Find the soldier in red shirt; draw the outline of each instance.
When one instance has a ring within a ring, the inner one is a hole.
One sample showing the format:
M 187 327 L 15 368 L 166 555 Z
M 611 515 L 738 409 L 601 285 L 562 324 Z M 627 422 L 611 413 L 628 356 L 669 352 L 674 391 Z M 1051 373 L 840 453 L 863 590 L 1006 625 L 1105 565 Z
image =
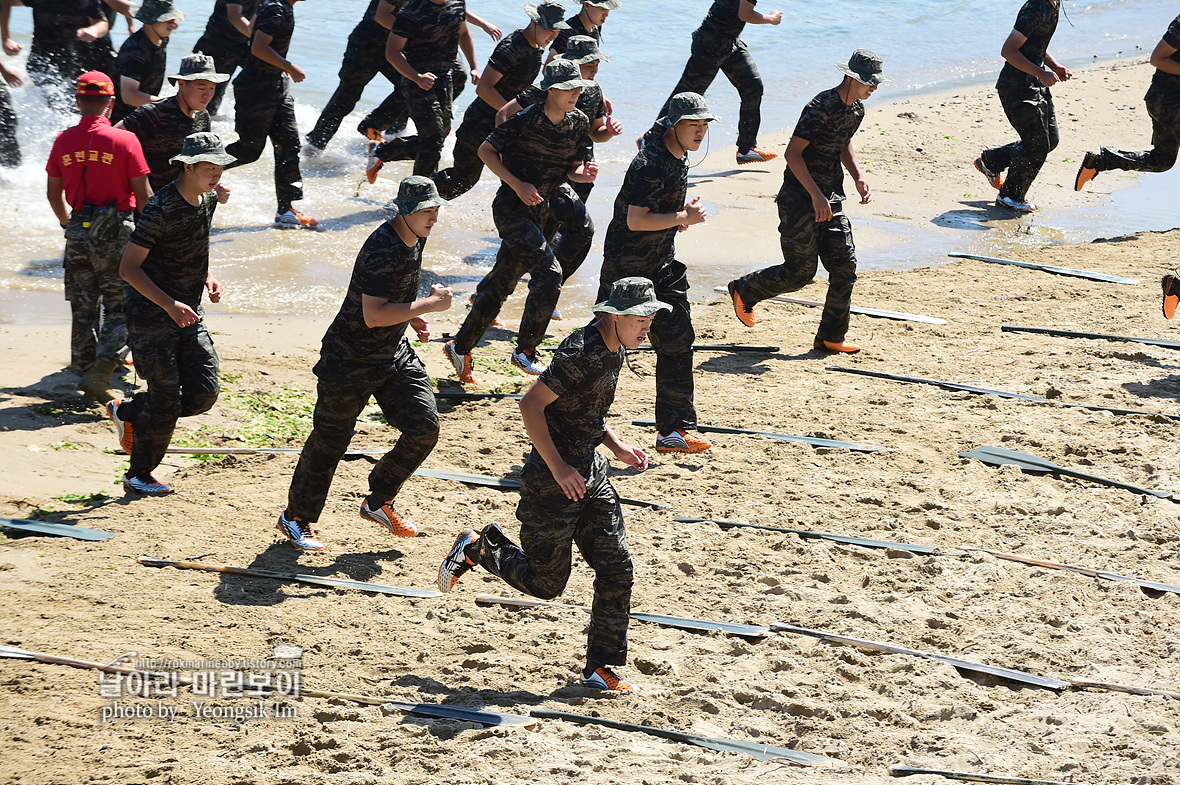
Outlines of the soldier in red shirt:
M 47 165 L 47 198 L 66 234 L 64 293 L 72 308 L 71 371 L 84 377 L 79 389 L 102 404 L 111 398 L 108 391 L 111 374 L 119 364 L 118 354 L 126 342 L 127 333 L 122 311 L 125 285 L 118 274 L 122 251 L 130 234 L 132 212 L 143 207 L 150 196 L 147 166 L 139 140 L 130 132 L 113 128 L 109 120 L 114 94 L 113 79 L 99 71 L 82 74 L 76 87 L 76 102 L 82 118 L 79 124 L 60 133 L 53 145 Z

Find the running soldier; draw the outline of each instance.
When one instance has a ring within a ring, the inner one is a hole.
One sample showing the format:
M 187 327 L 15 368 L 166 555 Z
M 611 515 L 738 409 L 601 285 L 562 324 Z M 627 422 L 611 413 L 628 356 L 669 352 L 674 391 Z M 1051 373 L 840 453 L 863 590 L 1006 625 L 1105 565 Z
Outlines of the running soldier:
M 633 572 L 619 498 L 609 478 L 609 460 L 596 449 L 602 443 L 620 462 L 644 472 L 649 458 L 641 448 L 622 442 L 604 420 L 613 402 L 626 349 L 635 349 L 644 341 L 656 314 L 672 307 L 658 300 L 652 282 L 642 277 L 615 281 L 609 299 L 592 307 L 598 320 L 565 338 L 547 369 L 520 400 L 521 417 L 533 446 L 521 474 L 521 493 L 516 515 L 521 524 L 519 547 L 493 522 L 477 534 L 471 528 L 461 531 L 439 568 L 438 589 L 450 593 L 462 575 L 478 564 L 518 590 L 548 601 L 563 593 L 572 569 L 572 549 L 575 544 L 595 575 L 585 668 L 580 673 L 580 684 L 610 693 L 636 691 L 634 686 L 618 677 L 610 666 L 625 666 Z
M 561 30 L 551 44 L 548 57 L 549 61 L 566 52 L 570 39 L 577 36 L 587 36 L 592 38 L 596 44 L 601 42 L 602 27 L 610 12 L 621 7 L 621 0 L 583 0 L 580 12 L 567 20 L 568 29 Z
M 118 79 L 116 83 L 116 102 L 111 122 L 118 123 L 138 107 L 157 100 L 164 83 L 168 41 L 184 16 L 171 0 L 145 0 L 134 16 L 143 26 L 126 39 L 120 48 L 117 61 Z
M 128 401 L 112 400 L 105 404 L 121 447 L 129 456 L 130 466 L 122 481 L 126 494 L 167 495 L 173 488 L 155 479 L 152 473 L 164 458 L 178 418 L 203 414 L 215 404 L 219 393 L 218 358 L 203 318 L 202 295 L 207 289 L 211 303 L 219 302 L 225 290 L 209 269 L 209 234 L 215 207 L 229 199 L 229 190 L 218 184 L 224 168 L 231 161 L 218 135 L 200 132 L 186 138 L 182 152 L 174 158 L 184 165 L 179 179 L 157 191 L 144 209 L 122 255 L 120 273 L 128 285 L 125 309 L 129 342 L 134 354 L 137 373 L 146 381 L 148 389 Z
M 51 149 L 46 169 L 48 199 L 65 232 L 64 289 L 72 311 L 70 371 L 83 377 L 79 390 L 103 404 L 109 399 L 109 378 L 120 362 L 119 355 L 128 338 L 124 317 L 124 286 L 119 276 L 120 257 L 130 234 L 130 218 L 134 210 L 142 209 L 149 199 L 148 168 L 139 142 L 132 133 L 110 127 L 109 118 L 115 89 L 111 78 L 99 72 L 87 72 L 78 80 L 76 104 L 82 116 L 79 124 L 59 134 Z
M 17 115 L 13 109 L 8 91 L 8 85 L 14 88 L 22 86 L 23 81 L 19 75 L 0 61 L 0 167 L 16 168 L 21 162 L 21 155 L 17 137 Z
M 227 81 L 218 85 L 213 99 L 207 108 L 211 115 L 217 115 L 228 83 L 237 68 L 244 66 L 250 55 L 250 41 L 254 17 L 261 0 L 216 0 L 213 11 L 209 18 L 204 32 L 195 44 L 193 52 L 213 56 L 216 72 L 227 75 Z
M 181 152 L 185 139 L 191 134 L 210 131 L 211 123 L 207 107 L 214 95 L 216 86 L 228 80 L 228 76 L 215 72 L 212 56 L 196 54 L 182 58 L 178 74 L 168 76 L 169 81 L 178 87 L 176 95 L 141 106 L 116 126 L 133 132 L 141 142 L 147 162 L 151 170 L 149 181 L 153 190 L 158 190 L 179 177 L 184 166 L 174 159 Z
M 1170 170 L 1175 164 L 1180 146 L 1180 16 L 1176 16 L 1153 51 L 1149 62 L 1157 69 L 1144 99 L 1153 130 L 1152 140 L 1153 150 L 1135 153 L 1102 146 L 1098 154 L 1087 151 L 1075 179 L 1075 190 L 1079 191 L 1101 171 L 1116 170 L 1159 172 Z
M 1057 62 L 1047 50 L 1059 20 L 1059 0 L 1027 0 L 1019 11 L 1014 27 L 1002 46 L 1001 54 L 1006 62 L 995 85 L 1001 104 L 1010 123 L 1019 136 L 1021 141 L 985 150 L 974 160 L 974 166 L 999 193 L 995 205 L 1019 213 L 1032 212 L 1037 208 L 1027 200 L 1027 193 L 1049 154 L 1059 144 L 1059 133 L 1050 87 L 1072 77 L 1072 72 Z M 1006 168 L 1009 173 L 1006 182 L 1002 175 Z
M 469 106 L 457 131 L 452 166 L 436 173 L 433 177 L 443 198 L 452 199 L 470 190 L 479 180 L 484 164 L 479 154 L 480 147 L 495 127 L 496 112 L 530 85 L 540 72 L 544 49 L 566 25 L 562 18 L 566 9 L 555 0 L 542 0 L 541 4 L 525 3 L 525 10 L 531 20 L 529 24 L 501 40 L 494 50 L 476 86 L 476 98 Z
M 397 196 L 384 206 L 393 212 L 369 237 L 358 254 L 345 300 L 323 339 L 320 359 L 313 370 L 319 381 L 313 429 L 304 446 L 291 483 L 287 505 L 276 526 L 298 550 L 317 551 L 325 548 L 313 529 L 323 509 L 337 467 L 348 446 L 358 417 L 373 397 L 390 424 L 402 431 L 396 445 L 379 460 L 369 476 L 369 493 L 360 506 L 360 517 L 379 524 L 396 536 L 416 537 L 418 528 L 398 514 L 392 505 L 399 491 L 435 447 L 439 430 L 434 391 L 424 366 L 404 334 L 408 325 L 424 343 L 430 336 L 425 314 L 447 310 L 452 300 L 451 289 L 436 283 L 425 298 L 417 298 L 423 249 L 444 202 L 430 178 L 411 176 L 401 182 Z
M 777 153 L 759 149 L 756 145 L 760 122 L 760 107 L 763 94 L 763 84 L 752 57 L 740 36 L 746 24 L 780 24 L 783 12 L 776 10 L 764 15 L 755 10 L 756 0 L 714 0 L 699 29 L 694 32 L 690 57 L 676 86 L 661 111 L 661 116 L 666 116 L 674 96 L 686 92 L 702 94 L 707 90 L 720 70 L 737 90 L 740 98 L 736 161 L 740 165 L 767 162 L 777 157 Z M 662 136 L 664 131 L 657 122 L 646 134 L 646 140 Z
M 128 33 L 135 33 L 133 14 L 134 6 L 127 0 L 102 0 L 103 12 L 108 24 L 108 32 L 104 35 L 96 38 L 84 32 L 76 44 L 79 61 L 85 70 L 96 70 L 104 73 L 117 74 L 116 52 L 110 34 L 118 17 L 122 15 L 126 18 Z
M 675 234 L 706 220 L 705 208 L 698 196 L 687 202 L 688 153 L 698 150 L 715 116 L 709 111 L 702 96 L 695 93 L 684 93 L 673 96 L 666 114 L 657 121 L 664 135 L 648 139 L 631 163 L 615 201 L 612 220 L 606 234 L 598 299 L 605 300 L 613 281 L 623 277 L 642 276 L 653 280 L 657 297 L 671 306 L 670 312 L 658 314 L 651 327 L 651 343 L 656 353 L 655 412 L 658 434 L 654 448 L 660 453 L 700 453 L 712 447 L 709 441 L 688 431 L 696 428 L 692 344 L 695 339 L 687 293 L 689 286 L 686 266 L 675 258 Z
M 71 113 L 75 107 L 72 96 L 77 79 L 86 70 L 78 43 L 87 40 L 97 40 L 107 35 L 109 28 L 100 0 L 0 0 L 0 36 L 4 52 L 11 56 L 21 52 L 21 46 L 11 39 L 9 32 L 10 7 L 15 6 L 31 7 L 33 14 L 33 35 L 26 68 L 32 82 L 44 91 L 49 105 L 54 110 L 63 114 Z
M 226 149 L 235 160 L 230 167 L 256 162 L 264 150 L 268 136 L 272 144 L 275 161 L 274 174 L 277 204 L 274 227 L 280 229 L 315 229 L 319 222 L 293 209 L 293 202 L 303 199 L 299 157 L 301 145 L 295 117 L 294 100 L 289 91 L 288 78 L 298 83 L 306 79 L 305 71 L 286 58 L 295 25 L 293 6 L 300 0 L 265 0 L 258 11 L 253 28 L 249 57 L 241 73 L 233 82 L 235 89 L 235 128 L 239 138 Z
M 548 93 L 545 101 L 518 113 L 493 130 L 479 150 L 480 159 L 503 181 L 492 204 L 493 217 L 502 242 L 493 268 L 478 285 L 471 309 L 454 339 L 443 346 L 462 383 L 474 383 L 471 353 L 525 272 L 530 274 L 529 290 L 510 362 L 528 374 L 537 375 L 544 371 L 536 352 L 559 300 L 565 270 L 576 270 L 588 254 L 593 237 L 593 224 L 581 200 L 565 181 L 593 181 L 597 174 L 597 164 L 584 158 L 589 139 L 589 119 L 575 107 L 582 89 L 594 84 L 582 79 L 577 65 L 561 58 L 546 66 L 541 86 Z M 560 230 L 561 240 L 552 241 Z
M 804 108 L 787 147 L 783 185 L 776 198 L 780 218 L 779 231 L 784 262 L 746 275 L 727 284 L 737 319 L 750 328 L 756 323 L 753 307 L 762 300 L 802 288 L 813 280 L 820 261 L 829 275 L 828 292 L 813 348 L 820 351 L 853 353 L 861 348 L 844 340 L 849 326 L 852 290 L 857 277 L 855 251 L 850 222 L 843 211 L 844 191 L 842 163 L 854 180 L 861 204 L 870 203 L 872 192 L 861 171 L 851 141 L 865 116 L 863 103 L 881 83 L 893 81 L 882 73 L 883 60 L 868 50 L 857 50 L 846 64 L 835 64 L 845 75 L 840 85 L 816 95 Z

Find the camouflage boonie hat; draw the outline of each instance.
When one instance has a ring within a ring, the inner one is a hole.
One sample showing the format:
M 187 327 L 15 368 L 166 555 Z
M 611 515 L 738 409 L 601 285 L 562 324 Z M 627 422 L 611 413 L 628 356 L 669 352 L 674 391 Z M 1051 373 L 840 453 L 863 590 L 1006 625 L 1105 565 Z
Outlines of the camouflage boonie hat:
M 837 69 L 865 85 L 871 86 L 893 81 L 890 77 L 883 75 L 883 61 L 881 57 L 871 51 L 863 49 L 857 49 L 846 64 L 840 63 L 834 64 Z
M 616 280 L 612 285 L 609 298 L 605 301 L 594 305 L 591 309 L 593 313 L 609 313 L 619 315 L 649 316 L 663 310 L 672 311 L 672 306 L 657 299 L 653 282 L 646 277 L 630 277 Z
M 546 91 L 551 89 L 566 90 L 591 87 L 595 85 L 595 81 L 583 79 L 578 65 L 573 61 L 557 58 L 544 67 L 542 79 L 539 85 L 541 89 Z
M 703 97 L 699 93 L 687 92 L 675 94 L 670 101 L 667 114 L 656 121 L 661 126 L 670 127 L 682 120 L 701 120 L 716 121 L 720 118 L 709 111 Z
M 618 9 L 622 4 L 620 0 L 583 0 L 584 4 L 589 5 L 609 11 Z
M 427 177 L 414 175 L 404 178 L 400 183 L 397 196 L 384 205 L 384 209 L 390 210 L 397 214 L 405 216 L 425 209 L 448 204 L 446 200 L 442 199 L 433 180 Z
M 172 0 L 146 0 L 136 9 L 135 18 L 145 24 L 152 24 L 174 20 L 184 20 L 185 16 L 176 6 Z
M 172 157 L 168 163 L 179 162 L 185 164 L 195 164 L 201 162 L 207 162 L 222 166 L 226 166 L 236 161 L 235 157 L 226 153 L 224 144 L 217 134 L 210 132 L 201 132 L 186 136 L 184 140 L 181 153 Z
M 175 85 L 178 81 L 188 81 L 205 80 L 215 83 L 222 83 L 230 79 L 229 74 L 217 73 L 213 58 L 209 55 L 197 53 L 185 56 L 181 60 L 178 74 L 168 76 L 169 83 Z
M 570 38 L 567 43 L 567 49 L 560 57 L 581 65 L 597 60 L 609 62 L 610 58 L 599 50 L 597 41 L 593 37 L 578 35 Z
M 558 30 L 571 29 L 564 19 L 566 11 L 565 7 L 555 0 L 544 0 L 539 4 L 531 2 L 526 2 L 524 8 L 528 16 L 544 30 Z

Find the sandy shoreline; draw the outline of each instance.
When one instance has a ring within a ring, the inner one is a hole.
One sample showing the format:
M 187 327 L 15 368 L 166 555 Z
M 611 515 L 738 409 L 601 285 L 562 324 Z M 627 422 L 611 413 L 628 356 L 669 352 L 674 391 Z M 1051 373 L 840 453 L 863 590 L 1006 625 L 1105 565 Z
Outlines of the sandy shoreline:
M 93 672 L 0 658 L 0 722 L 9 740 L 0 761 L 0 782 L 325 783 L 400 785 L 442 782 L 787 783 L 885 785 L 889 764 L 1084 783 L 1180 784 L 1180 701 L 1157 696 L 1028 688 L 964 675 L 947 665 L 783 635 L 757 642 L 635 623 L 627 673 L 648 691 L 606 700 L 570 684 L 584 648 L 585 618 L 574 609 L 516 611 L 476 605 L 477 593 L 516 594 L 478 569 L 445 598 L 411 600 L 224 575 L 146 568 L 134 561 L 143 554 L 427 588 L 458 527 L 497 521 L 514 536 L 516 495 L 421 477 L 408 482 L 397 503 L 423 534 L 396 542 L 356 516 L 370 464 L 366 458 L 342 462 L 319 528 L 327 554 L 298 554 L 273 530 L 295 463 L 290 455 L 243 456 L 203 462 L 171 457 L 161 471 L 180 491 L 170 499 L 124 499 L 114 483 L 123 461 L 101 413 L 79 403 L 66 373 L 67 328 L 60 324 L 0 325 L 0 457 L 4 464 L 0 515 L 46 518 L 116 533 L 100 544 L 37 536 L 0 540 L 0 588 L 6 601 L 5 644 L 105 662 L 129 650 L 151 658 L 263 658 L 280 642 L 303 646 L 307 687 L 525 714 L 534 706 L 795 749 L 840 759 L 848 765 L 818 772 L 611 730 L 546 719 L 534 732 L 413 718 L 343 701 L 304 698 L 294 719 L 233 723 L 192 717 L 189 694 L 163 700 L 181 710 L 176 720 L 100 723 L 101 700 Z M 758 624 L 784 622 L 1050 676 L 1180 691 L 1180 595 L 997 560 L 986 554 L 919 556 L 673 520 L 678 516 L 709 517 L 951 548 L 976 546 L 1180 585 L 1178 508 L 1170 501 L 1078 481 L 991 468 L 957 454 L 983 444 L 1024 451 L 1081 471 L 1160 491 L 1180 492 L 1174 421 L 978 396 L 833 372 L 829 365 L 935 378 L 1070 402 L 1176 414 L 1180 364 L 1171 348 L 1001 333 L 1003 323 L 1176 340 L 1178 326 L 1159 315 L 1159 278 L 1180 251 L 1180 229 L 1061 246 L 1038 219 L 1000 220 L 970 203 L 991 195 L 967 164 L 979 145 L 1007 137 L 986 125 L 1000 115 L 997 105 L 948 134 L 926 132 L 927 118 L 978 109 L 988 96 L 960 90 L 961 98 L 872 108 L 859 138 L 879 195 L 872 206 L 851 208 L 864 260 L 880 247 L 866 221 L 948 235 L 955 249 L 979 251 L 1001 236 L 1021 259 L 1137 278 L 1139 285 L 1114 285 L 971 261 L 860 275 L 853 304 L 937 316 L 941 326 L 854 316 L 849 337 L 866 348 L 860 355 L 835 358 L 808 351 L 819 315 L 814 309 L 766 303 L 753 330 L 741 326 L 705 276 L 694 276 L 698 342 L 778 345 L 775 354 L 696 355 L 697 404 L 701 423 L 877 444 L 884 450 L 866 454 L 722 433 L 702 456 L 656 456 L 644 474 L 615 467 L 620 494 L 670 503 L 671 510 L 624 508 L 636 573 L 634 610 Z M 226 376 L 224 397 L 209 414 L 181 422 L 177 442 L 241 445 L 245 433 L 276 447 L 300 447 L 300 413 L 314 398 L 313 364 L 327 317 L 256 316 L 211 309 L 208 318 Z M 742 239 L 742 268 L 778 261 L 770 202 L 782 167 L 696 185 L 711 203 L 732 206 L 681 244 L 691 268 Z M 498 476 L 518 475 L 528 444 L 511 400 L 440 406 L 442 439 L 425 466 Z M 1058 105 L 1066 130 L 1059 160 L 1097 144 L 1146 144 L 1138 65 L 1119 64 L 1078 75 L 1091 115 L 1116 113 L 1105 126 L 1068 120 L 1064 91 Z M 652 417 L 654 358 L 643 352 L 632 359 L 644 377 L 623 373 L 611 420 L 622 438 L 650 447 L 655 434 L 630 422 Z M 515 389 L 525 381 L 505 368 L 510 333 L 498 331 L 477 349 L 479 389 Z M 1104 176 L 1080 196 L 1063 186 L 1077 165 L 1051 160 L 1033 192 L 1040 202 L 1099 200 L 1118 180 Z M 435 339 L 420 351 L 431 374 L 448 384 L 437 336 L 455 329 L 464 312 L 459 306 L 434 321 Z M 388 446 L 397 436 L 373 418 L 361 419 L 353 446 Z M 563 602 L 588 603 L 593 575 L 578 559 Z M 552 330 L 558 339 L 582 322 L 576 306 Z M 1125 74 L 1129 85 L 1115 94 L 1102 82 Z M 822 300 L 822 281 L 798 294 Z

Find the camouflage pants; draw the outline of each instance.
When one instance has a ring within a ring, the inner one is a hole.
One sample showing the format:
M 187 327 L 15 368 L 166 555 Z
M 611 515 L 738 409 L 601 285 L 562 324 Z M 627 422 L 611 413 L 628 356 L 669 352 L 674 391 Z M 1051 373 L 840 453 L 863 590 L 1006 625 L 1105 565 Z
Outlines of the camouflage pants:
M 92 367 L 96 359 L 117 359 L 119 352 L 127 342 L 127 329 L 123 312 L 126 286 L 119 273 L 122 253 L 131 229 L 125 222 L 118 238 L 109 240 L 96 240 L 83 225 L 86 207 L 72 213 L 66 229 L 66 244 L 64 260 L 64 297 L 70 302 L 72 314 L 71 345 L 71 370 L 83 376 Z
M 431 90 L 423 90 L 406 78 L 401 77 L 399 90 L 404 99 L 410 117 L 415 123 L 418 135 L 391 140 L 380 145 L 376 151 L 376 157 L 383 161 L 404 160 L 414 159 L 413 174 L 429 177 L 437 171 L 443 145 L 451 129 L 452 109 L 452 74 L 448 72 L 438 76 Z
M 687 294 L 689 288 L 685 264 L 675 260 L 669 260 L 653 269 L 619 265 L 604 259 L 596 303 L 608 299 L 613 282 L 624 277 L 643 276 L 652 280 L 659 300 L 672 306 L 672 311 L 660 311 L 654 318 L 648 338 L 656 354 L 655 417 L 658 431 L 663 435 L 677 429 L 694 429 L 698 423 L 694 400 L 693 357 L 692 347 L 695 337 Z
M 17 116 L 13 108 L 7 86 L 0 82 L 0 166 L 16 168 L 21 162 L 21 155 L 17 139 Z
M 481 530 L 477 563 L 518 590 L 547 601 L 563 593 L 572 570 L 572 545 L 576 546 L 595 574 L 594 593 L 588 636 L 587 661 L 594 664 L 625 665 L 627 653 L 627 637 L 634 568 L 627 548 L 625 528 L 618 496 L 608 477 L 608 460 L 599 452 L 573 467 L 588 479 L 585 496 L 576 502 L 568 499 L 554 479 L 544 461 L 534 450 L 527 460 L 521 478 L 521 499 L 515 514 L 521 523 L 519 547 L 508 539 L 495 523 Z
M 1007 169 L 1009 173 L 998 195 L 1022 202 L 1049 154 L 1059 144 L 1059 134 L 1052 97 L 1049 88 L 1025 84 L 1018 87 L 998 89 L 999 97 L 1009 122 L 1020 137 L 1020 141 L 983 151 L 981 158 L 988 171 L 999 173 Z
M 402 77 L 384 56 L 384 39 L 374 40 L 371 35 L 354 31 L 349 37 L 339 74 L 339 84 L 323 110 L 313 129 L 306 137 L 308 142 L 321 149 L 326 147 L 337 131 L 344 117 L 354 109 L 365 88 L 379 72 L 395 86 Z
M 843 341 L 849 327 L 851 296 L 857 278 L 855 248 L 850 223 L 842 210 L 842 203 L 832 204 L 833 216 L 828 222 L 817 223 L 810 198 L 779 201 L 779 230 L 784 263 L 745 275 L 737 280 L 737 290 L 744 303 L 751 307 L 758 302 L 780 294 L 797 291 L 813 281 L 820 261 L 829 275 L 828 289 L 817 335 L 818 339 L 836 342 Z
M 455 337 L 455 347 L 461 353 L 469 353 L 482 337 L 525 272 L 530 274 L 529 289 L 518 333 L 517 345 L 520 350 L 534 350 L 544 336 L 553 312 L 557 306 L 563 281 L 575 272 L 588 255 L 593 236 L 593 224 L 583 204 L 567 184 L 562 184 L 540 205 L 533 207 L 524 205 L 512 190 L 505 186 L 498 191 L 493 203 L 493 216 L 501 238 L 501 244 L 494 267 L 477 286 L 471 309 Z M 559 241 L 549 243 L 558 231 L 562 234 Z
M 233 76 L 234 72 L 245 64 L 249 57 L 249 44 L 245 43 L 229 41 L 218 36 L 202 35 L 194 46 L 193 52 L 207 54 L 213 58 L 216 72 Z M 229 83 L 229 80 L 216 85 L 214 96 L 207 108 L 210 115 L 217 115 Z
M 1152 172 L 1161 172 L 1169 170 L 1174 166 L 1180 146 L 1180 100 L 1166 101 L 1149 95 L 1145 100 L 1148 113 L 1152 121 L 1153 133 L 1152 138 L 1153 150 L 1141 152 L 1124 151 L 1106 147 L 1101 148 L 1096 165 L 1097 172 L 1116 169 Z
M 287 512 L 309 522 L 317 521 L 324 507 L 336 469 L 351 440 L 357 419 L 371 398 L 375 399 L 388 423 L 402 432 L 393 448 L 380 459 L 369 475 L 369 494 L 372 500 L 382 502 L 394 499 L 404 483 L 430 454 L 438 440 L 439 424 L 433 390 L 425 367 L 404 337 L 389 368 L 361 374 L 347 364 L 321 360 L 314 370 L 319 378 L 313 428 L 304 446 L 290 486 Z
M 703 95 L 721 70 L 739 93 L 740 105 L 737 132 L 737 145 L 739 152 L 755 147 L 760 126 L 760 107 L 763 94 L 763 84 L 755 63 L 746 45 L 738 38 L 730 38 L 706 29 L 694 32 L 690 57 L 676 86 L 657 117 L 663 117 L 667 112 L 672 96 L 682 92 L 695 92 Z M 657 124 L 648 131 L 647 137 L 662 135 L 668 129 Z
M 58 49 L 47 49 L 38 47 L 35 41 L 30 48 L 26 69 L 32 82 L 44 92 L 50 108 L 61 115 L 76 116 L 78 112 L 74 98 L 76 80 L 84 72 L 74 47 Z
M 126 308 L 129 342 L 133 352 L 137 374 L 147 382 L 147 392 L 139 393 L 119 408 L 119 418 L 134 423 L 133 446 L 128 475 L 133 476 L 153 471 L 162 461 L 179 418 L 200 415 L 212 408 L 219 395 L 219 359 L 203 320 L 184 328 L 179 327 L 162 308 L 136 294 L 128 296 Z
M 296 123 L 293 99 L 289 91 L 287 77 L 264 75 L 245 70 L 234 82 L 236 102 L 235 109 L 235 129 L 239 137 L 237 141 L 227 146 L 226 152 L 238 159 L 229 168 L 254 162 L 259 158 L 269 137 L 273 147 L 275 162 L 274 174 L 278 214 L 291 208 L 292 203 L 303 198 L 299 158 L 301 143 Z
M 454 162 L 452 166 L 436 173 L 433 178 L 442 198 L 450 200 L 469 191 L 480 179 L 484 166 L 478 155 L 478 149 L 495 127 L 495 111 L 485 102 L 477 98 L 469 106 L 459 127 L 455 133 L 455 144 L 453 152 Z

